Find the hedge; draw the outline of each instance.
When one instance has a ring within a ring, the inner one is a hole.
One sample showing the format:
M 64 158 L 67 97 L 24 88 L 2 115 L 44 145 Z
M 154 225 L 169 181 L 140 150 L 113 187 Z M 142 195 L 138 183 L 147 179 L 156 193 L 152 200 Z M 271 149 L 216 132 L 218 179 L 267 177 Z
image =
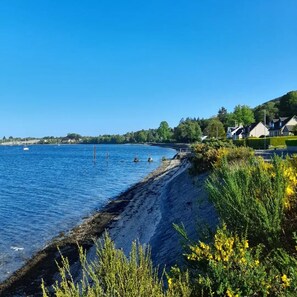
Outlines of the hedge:
M 250 147 L 254 149 L 266 149 L 270 147 L 286 146 L 287 144 L 288 146 L 287 141 L 289 142 L 293 141 L 297 141 L 297 137 L 295 136 L 280 136 L 278 137 L 255 138 L 251 138 L 243 139 L 233 140 L 233 143 L 237 146 L 246 146 Z M 291 147 L 294 144 L 290 144 Z
M 233 140 L 233 144 L 239 147 L 242 146 L 246 146 L 246 144 L 245 139 L 236 139 L 238 140 Z
M 297 139 L 288 139 L 290 140 L 286 140 L 286 145 L 290 147 L 292 146 L 296 146 L 297 148 Z
M 278 137 L 270 137 L 270 145 L 273 146 L 284 146 L 286 145 L 286 141 L 288 140 L 297 139 L 297 137 L 295 136 L 280 136 Z
M 269 147 L 270 143 L 270 139 L 268 138 L 247 138 L 246 141 L 246 145 L 254 149 L 267 149 Z

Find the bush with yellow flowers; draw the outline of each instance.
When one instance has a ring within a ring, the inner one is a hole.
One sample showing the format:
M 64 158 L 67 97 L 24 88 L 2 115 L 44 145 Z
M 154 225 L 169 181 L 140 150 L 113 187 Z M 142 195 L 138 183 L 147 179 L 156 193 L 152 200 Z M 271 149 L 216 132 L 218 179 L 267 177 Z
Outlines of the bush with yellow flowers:
M 229 162 L 234 162 L 239 160 L 243 160 L 248 158 L 254 154 L 252 149 L 244 147 L 236 147 L 231 143 L 227 141 L 217 140 L 212 140 L 205 143 L 200 143 L 192 146 L 192 153 L 191 162 L 192 164 L 191 173 L 195 174 L 203 172 L 210 170 L 214 167 L 219 167 L 225 158 Z
M 201 241 L 196 244 L 190 245 L 190 251 L 186 256 L 192 268 L 190 275 L 193 283 L 194 291 L 200 297 L 204 291 L 205 296 L 289 296 L 295 292 L 294 284 L 292 282 L 292 272 L 287 274 L 283 273 L 272 265 L 267 265 L 267 261 L 262 254 L 262 248 L 260 245 L 255 248 L 249 247 L 248 240 L 228 231 L 225 224 L 223 227 L 219 228 L 214 236 L 213 242 L 209 244 Z
M 269 247 L 281 247 L 283 240 L 282 236 L 286 231 L 284 224 L 286 220 L 286 209 L 288 202 L 287 193 L 286 189 L 290 183 L 288 178 L 284 173 L 284 166 L 288 166 L 287 162 L 276 156 L 269 165 L 260 158 L 251 158 L 244 163 L 236 164 L 232 166 L 226 162 L 220 167 L 216 169 L 206 183 L 210 199 L 213 203 L 221 219 L 225 222 L 231 230 L 236 231 L 241 234 L 247 232 L 249 240 L 255 243 L 262 243 Z M 293 233 L 285 235 L 291 238 Z

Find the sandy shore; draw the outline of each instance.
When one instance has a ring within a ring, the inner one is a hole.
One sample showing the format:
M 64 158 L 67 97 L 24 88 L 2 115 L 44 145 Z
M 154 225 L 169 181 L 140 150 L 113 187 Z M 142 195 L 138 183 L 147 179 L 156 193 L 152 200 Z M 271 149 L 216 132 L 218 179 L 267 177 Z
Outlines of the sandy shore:
M 47 285 L 51 285 L 55 279 L 57 271 L 55 260 L 59 260 L 58 245 L 64 256 L 68 257 L 77 275 L 79 270 L 77 263 L 77 242 L 88 251 L 88 257 L 93 258 L 95 251 L 93 242 L 99 238 L 103 231 L 107 229 L 118 248 L 122 248 L 127 254 L 130 250 L 131 242 L 137 238 L 142 244 L 151 244 L 152 256 L 154 264 L 168 267 L 175 263 L 182 263 L 182 249 L 179 243 L 180 237 L 172 226 L 173 222 L 179 224 L 183 223 L 190 237 L 195 238 L 200 234 L 196 230 L 200 220 L 204 220 L 211 225 L 216 224 L 216 218 L 212 206 L 208 204 L 203 186 L 206 175 L 202 175 L 195 179 L 189 176 L 188 171 L 189 164 L 186 159 L 165 161 L 160 167 L 140 182 L 109 203 L 104 209 L 86 220 L 79 226 L 74 229 L 65 237 L 56 239 L 48 246 L 37 254 L 22 268 L 0 285 L 0 296 L 38 296 L 40 292 L 40 285 L 42 277 Z

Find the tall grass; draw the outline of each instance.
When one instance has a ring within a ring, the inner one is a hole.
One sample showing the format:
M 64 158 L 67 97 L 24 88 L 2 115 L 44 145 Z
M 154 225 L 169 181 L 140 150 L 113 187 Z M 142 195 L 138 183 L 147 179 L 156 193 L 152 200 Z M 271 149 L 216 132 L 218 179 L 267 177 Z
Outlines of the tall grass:
M 116 249 L 109 236 L 105 233 L 103 242 L 97 246 L 97 259 L 90 262 L 87 261 L 85 252 L 80 247 L 80 260 L 82 268 L 82 279 L 77 283 L 71 274 L 69 263 L 67 258 L 62 257 L 62 263 L 59 268 L 61 281 L 56 283 L 53 287 L 54 296 L 61 297 L 78 296 L 95 297 L 147 297 L 161 297 L 165 296 L 170 297 L 177 296 L 186 297 L 190 296 L 190 289 L 187 276 L 181 277 L 172 284 L 166 292 L 162 278 L 158 278 L 158 270 L 152 266 L 149 249 L 140 245 L 135 242 L 132 245 L 132 249 L 129 257 L 126 257 L 122 250 Z M 42 287 L 44 297 L 52 296 L 43 284 Z

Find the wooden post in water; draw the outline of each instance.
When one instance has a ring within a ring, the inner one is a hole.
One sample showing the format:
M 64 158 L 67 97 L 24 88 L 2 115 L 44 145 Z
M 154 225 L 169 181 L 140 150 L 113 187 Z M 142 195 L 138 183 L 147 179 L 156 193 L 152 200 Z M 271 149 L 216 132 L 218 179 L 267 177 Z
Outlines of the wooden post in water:
M 93 157 L 94 162 L 96 162 L 96 147 L 94 144 Z

